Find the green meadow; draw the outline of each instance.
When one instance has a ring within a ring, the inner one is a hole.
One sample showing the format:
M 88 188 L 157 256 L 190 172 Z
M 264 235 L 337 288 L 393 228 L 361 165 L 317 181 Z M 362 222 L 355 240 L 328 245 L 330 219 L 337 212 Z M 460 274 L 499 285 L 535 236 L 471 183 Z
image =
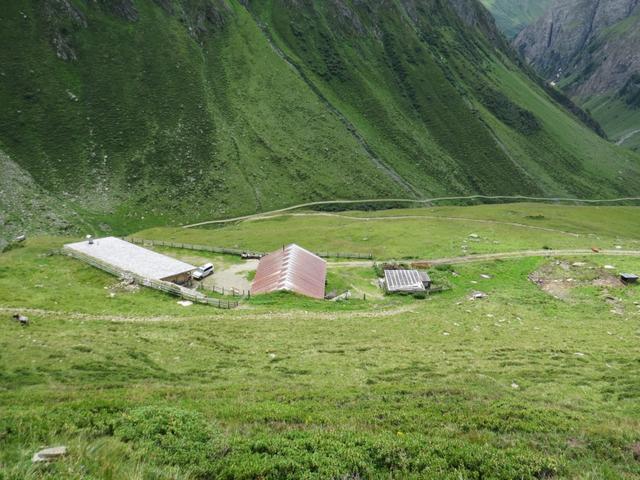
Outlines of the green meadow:
M 640 391 L 638 349 L 640 334 L 640 287 L 626 287 L 616 281 L 619 271 L 640 271 L 640 258 L 594 254 L 559 258 L 526 258 L 439 266 L 429 272 L 449 289 L 422 299 L 376 295 L 374 268 L 367 265 L 329 263 L 329 285 L 370 293 L 365 301 L 358 297 L 345 302 L 312 301 L 285 293 L 254 298 L 234 310 L 178 306 L 177 299 L 146 289 L 121 289 L 116 278 L 53 252 L 70 239 L 43 236 L 0 255 L 0 479 L 314 479 L 416 478 L 439 479 L 625 479 L 640 478 Z M 380 258 L 434 258 L 461 254 L 464 241 L 470 253 L 591 247 L 638 250 L 638 210 L 631 207 L 576 207 L 525 204 L 366 212 L 280 217 L 245 222 L 214 229 L 153 229 L 135 236 L 269 250 L 291 240 L 313 249 L 373 252 Z M 67 445 L 70 453 L 63 459 L 43 466 L 30 463 L 33 452 L 51 445 Z M 172 248 L 167 254 L 229 265 L 239 260 Z M 21 327 L 9 318 L 16 308 L 30 316 L 30 326 Z M 477 290 L 488 295 L 483 300 L 469 300 Z
M 372 253 L 377 259 L 432 259 L 467 254 L 493 253 L 533 249 L 562 249 L 589 248 L 614 249 L 618 246 L 631 250 L 640 247 L 640 209 L 633 207 L 584 207 L 532 204 L 487 205 L 468 207 L 437 207 L 425 209 L 390 210 L 378 212 L 351 212 L 339 213 L 317 212 L 300 212 L 265 218 L 220 227 L 187 229 L 162 227 L 145 230 L 133 235 L 141 238 L 262 251 L 270 251 L 293 241 L 314 251 L 356 253 Z

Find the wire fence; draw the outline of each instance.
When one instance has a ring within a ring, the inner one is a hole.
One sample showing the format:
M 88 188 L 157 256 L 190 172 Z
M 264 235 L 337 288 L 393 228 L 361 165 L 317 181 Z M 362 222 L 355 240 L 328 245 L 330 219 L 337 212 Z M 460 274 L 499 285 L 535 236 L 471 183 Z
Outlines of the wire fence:
M 101 270 L 123 279 L 129 279 L 137 284 L 173 295 L 195 303 L 211 305 L 218 308 L 225 309 L 235 308 L 239 306 L 239 302 L 235 301 L 216 299 L 207 296 L 195 290 L 191 289 L 166 281 L 147 278 L 128 271 L 124 270 L 81 253 L 64 247 L 59 253 L 75 258 Z
M 182 249 L 240 256 L 247 258 L 259 258 L 267 254 L 265 252 L 261 252 L 242 249 L 218 247 L 206 245 L 194 244 L 179 242 L 175 242 L 159 240 L 143 239 L 135 237 L 125 237 L 122 239 L 135 244 L 151 246 L 161 246 Z M 313 252 L 318 256 L 324 258 L 353 259 L 358 259 L 373 260 L 374 257 L 372 253 L 365 254 L 361 253 L 335 252 L 326 252 Z

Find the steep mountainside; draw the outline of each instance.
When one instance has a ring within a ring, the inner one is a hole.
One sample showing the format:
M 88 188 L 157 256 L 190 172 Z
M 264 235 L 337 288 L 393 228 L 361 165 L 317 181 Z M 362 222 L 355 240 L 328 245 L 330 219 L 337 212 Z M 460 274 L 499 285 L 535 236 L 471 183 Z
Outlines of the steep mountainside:
M 542 16 L 552 0 L 481 0 L 487 9 L 489 9 L 496 19 L 497 24 L 508 38 L 514 38 L 519 32 Z
M 10 159 L 7 155 L 0 151 L 0 253 L 7 243 L 26 231 L 33 233 L 78 233 L 73 225 L 81 225 L 82 222 L 73 211 L 58 199 L 49 194 L 36 184 L 31 176 Z
M 640 146 L 640 25 L 640 0 L 611 0 L 604 2 L 597 0 L 557 0 L 544 16 L 521 32 L 515 40 L 514 45 L 535 68 L 548 79 L 556 82 L 569 94 L 591 111 L 615 140 L 624 139 L 633 145 Z
M 605 196 L 636 191 L 640 187 L 639 158 L 604 141 L 562 107 L 516 64 L 491 18 L 476 0 L 416 0 L 361 2 L 354 0 L 152 0 L 27 0 L 5 4 L 1 16 L 0 41 L 15 47 L 0 49 L 0 140 L 7 155 L 40 187 L 91 224 L 118 232 L 149 225 L 186 222 L 270 209 L 302 201 L 333 198 L 410 197 L 465 193 Z

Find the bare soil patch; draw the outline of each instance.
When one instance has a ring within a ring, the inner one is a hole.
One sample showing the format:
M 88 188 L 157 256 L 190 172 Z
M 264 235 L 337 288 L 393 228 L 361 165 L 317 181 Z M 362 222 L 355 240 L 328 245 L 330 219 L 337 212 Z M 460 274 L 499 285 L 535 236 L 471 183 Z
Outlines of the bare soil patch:
M 574 262 L 555 260 L 545 264 L 529 276 L 529 279 L 547 293 L 558 299 L 568 300 L 574 288 L 587 286 L 594 286 L 607 289 L 612 288 L 619 288 L 624 286 L 614 271 L 605 269 L 589 262 Z

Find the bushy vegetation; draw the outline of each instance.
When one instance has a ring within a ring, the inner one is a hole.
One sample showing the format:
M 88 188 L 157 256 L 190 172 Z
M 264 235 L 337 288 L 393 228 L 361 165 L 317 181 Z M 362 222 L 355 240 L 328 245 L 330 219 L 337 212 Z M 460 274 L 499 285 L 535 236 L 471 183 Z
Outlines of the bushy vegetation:
M 489 87 L 483 85 L 478 88 L 479 97 L 484 106 L 490 110 L 495 116 L 507 125 L 526 135 L 531 135 L 537 132 L 541 129 L 540 123 L 532 113 L 519 107 L 515 104 L 505 95 Z

